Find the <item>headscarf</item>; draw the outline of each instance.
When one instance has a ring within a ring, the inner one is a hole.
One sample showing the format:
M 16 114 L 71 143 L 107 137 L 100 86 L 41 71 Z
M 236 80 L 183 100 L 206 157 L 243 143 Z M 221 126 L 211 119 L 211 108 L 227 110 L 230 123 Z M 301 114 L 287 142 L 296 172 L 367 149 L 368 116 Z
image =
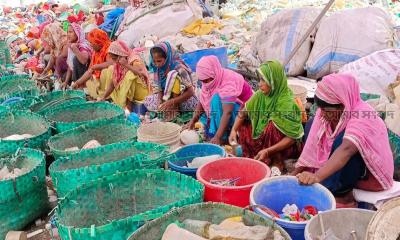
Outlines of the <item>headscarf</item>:
M 270 92 L 267 96 L 260 90 L 257 91 L 246 104 L 245 106 L 252 125 L 252 134 L 253 138 L 258 138 L 263 132 L 270 121 L 272 121 L 277 129 L 285 135 L 294 139 L 298 139 L 302 137 L 304 133 L 301 117 L 301 112 L 294 100 L 293 94 L 288 85 L 287 78 L 282 65 L 277 61 L 269 61 L 259 66 L 258 73 L 261 77 L 271 88 Z
M 109 53 L 110 53 L 123 57 L 127 57 L 128 59 L 128 63 L 130 64 L 136 62 L 134 61 L 138 61 L 142 62 L 139 56 L 133 51 L 128 46 L 124 41 L 120 40 L 115 40 L 117 41 L 112 42 L 109 48 Z M 122 81 L 128 71 L 125 67 L 121 66 L 118 62 L 114 64 L 113 71 L 113 81 L 115 88 L 118 88 Z M 142 75 L 144 75 L 146 79 L 144 79 L 147 86 L 149 89 L 148 76 L 147 70 L 144 64 L 140 64 L 142 66 L 140 71 Z
M 326 102 L 332 104 L 344 104 L 344 111 L 335 130 L 332 130 L 329 123 L 323 119 L 320 108 L 318 109 L 311 128 L 306 144 L 297 164 L 297 166 L 302 166 L 317 169 L 321 168 L 328 160 L 330 155 L 333 143 L 337 136 L 344 130 L 344 138 L 351 141 L 357 148 L 365 162 L 369 170 L 385 190 L 389 189 L 393 183 L 393 174 L 394 170 L 393 157 L 389 142 L 387 129 L 382 119 L 378 116 L 376 111 L 368 104 L 361 100 L 359 86 L 357 82 L 353 76 L 345 74 L 332 74 L 324 77 L 322 81 L 318 83 L 316 94 L 317 97 Z
M 101 48 L 99 52 L 93 51 L 90 67 L 91 66 L 92 66 L 103 63 L 107 61 L 108 50 L 111 43 L 111 42 L 107 34 L 107 33 L 102 30 L 98 29 L 93 29 L 88 35 L 88 41 L 93 44 L 101 46 Z M 94 74 L 97 79 L 99 79 L 101 74 L 101 71 L 95 71 Z
M 78 40 L 77 41 L 78 47 L 80 51 L 85 51 L 89 53 L 91 56 L 92 52 L 92 49 L 88 41 L 86 40 L 84 31 L 80 25 L 75 23 L 71 23 L 71 27 L 72 27 L 74 31 L 77 36 Z
M 157 67 L 154 63 L 154 61 L 152 55 L 150 55 L 150 68 L 153 70 L 154 74 L 154 80 L 161 88 L 163 90 L 165 89 L 167 77 L 168 73 L 172 70 L 177 70 L 179 73 L 179 69 L 184 68 L 190 75 L 191 71 L 189 67 L 188 67 L 180 57 L 179 53 L 176 52 L 171 46 L 169 42 L 163 42 L 159 44 L 158 44 L 151 49 L 158 48 L 160 48 L 164 52 L 167 57 L 164 65 L 160 68 Z
M 67 33 L 62 30 L 60 24 L 58 23 L 51 23 L 45 27 L 41 36 L 43 42 L 50 46 L 53 51 L 53 55 L 57 56 L 61 55 L 62 50 L 63 46 L 67 45 L 68 40 L 67 37 Z
M 220 62 L 216 56 L 206 56 L 201 58 L 196 67 L 196 72 L 199 80 L 214 79 L 208 83 L 202 83 L 202 87 L 201 92 L 200 101 L 208 117 L 210 113 L 210 103 L 213 96 L 218 93 L 222 101 L 225 101 L 234 97 L 234 101 L 237 101 L 237 97 L 242 93 L 244 82 L 243 76 L 231 70 L 225 69 L 222 67 Z

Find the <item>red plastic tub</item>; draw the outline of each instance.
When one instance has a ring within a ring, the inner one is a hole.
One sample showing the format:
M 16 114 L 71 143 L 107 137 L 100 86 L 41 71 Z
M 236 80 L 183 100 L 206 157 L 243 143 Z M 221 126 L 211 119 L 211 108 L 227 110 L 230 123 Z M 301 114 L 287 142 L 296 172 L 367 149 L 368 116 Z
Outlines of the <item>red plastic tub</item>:
M 257 183 L 270 176 L 271 172 L 270 168 L 262 162 L 246 158 L 225 158 L 206 164 L 199 168 L 197 172 L 197 180 L 201 182 L 205 187 L 205 191 L 204 200 L 212 202 L 220 202 L 241 207 L 245 207 L 249 205 L 250 193 L 253 186 Z M 237 178 L 240 177 L 235 186 L 222 186 L 210 183 L 211 180 L 230 179 Z

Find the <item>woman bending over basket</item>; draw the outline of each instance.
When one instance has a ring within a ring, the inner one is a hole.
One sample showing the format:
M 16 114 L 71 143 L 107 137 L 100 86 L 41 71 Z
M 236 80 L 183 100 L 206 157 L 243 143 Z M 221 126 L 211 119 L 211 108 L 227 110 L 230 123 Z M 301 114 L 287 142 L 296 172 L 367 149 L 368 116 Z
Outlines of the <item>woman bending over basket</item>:
M 195 115 L 188 125 L 189 129 L 193 129 L 196 122 L 200 119 L 205 127 L 207 136 L 211 137 L 211 143 L 220 145 L 228 140 L 229 134 L 239 110 L 243 105 L 252 96 L 253 92 L 250 86 L 241 75 L 228 69 L 224 69 L 216 56 L 208 56 L 201 58 L 197 65 L 196 70 L 199 80 L 202 84 L 200 101 L 196 109 Z
M 302 184 L 308 184 L 321 183 L 335 195 L 338 207 L 356 207 L 355 202 L 352 196 L 353 187 L 369 191 L 379 191 L 389 189 L 393 184 L 394 161 L 389 142 L 387 129 L 383 121 L 369 104 L 361 100 L 358 82 L 351 75 L 333 74 L 323 78 L 318 84 L 315 98 L 318 109 L 313 120 L 310 120 L 311 128 L 306 133 L 306 144 L 298 162 L 294 173 Z
M 276 61 L 270 61 L 261 65 L 257 72 L 260 80 L 259 85 L 259 89 L 250 99 L 245 105 L 243 110 L 240 111 L 233 127 L 229 138 L 230 142 L 238 142 L 242 147 L 244 156 L 265 162 L 268 165 L 273 165 L 284 171 L 284 160 L 296 158 L 300 155 L 302 148 L 302 144 L 301 139 L 304 133 L 301 116 L 301 112 L 299 107 L 296 103 L 292 93 L 288 86 L 288 82 L 282 65 Z
M 132 112 L 132 103 L 136 101 L 143 101 L 149 92 L 149 86 L 147 69 L 139 56 L 132 51 L 123 41 L 119 40 L 111 43 L 109 50 L 109 55 L 114 64 L 108 68 L 104 74 L 106 81 L 107 89 L 103 96 L 98 99 L 98 101 L 103 101 L 110 97 L 114 103 Z
M 147 97 L 144 103 L 145 107 L 150 111 L 159 111 L 167 113 L 165 120 L 167 121 L 175 118 L 179 111 L 183 112 L 188 111 L 193 111 L 197 105 L 198 101 L 195 95 L 195 87 L 191 75 L 191 70 L 184 62 L 176 51 L 171 46 L 169 42 L 164 42 L 157 45 L 150 50 L 151 58 L 150 66 L 154 74 L 153 90 L 154 94 Z

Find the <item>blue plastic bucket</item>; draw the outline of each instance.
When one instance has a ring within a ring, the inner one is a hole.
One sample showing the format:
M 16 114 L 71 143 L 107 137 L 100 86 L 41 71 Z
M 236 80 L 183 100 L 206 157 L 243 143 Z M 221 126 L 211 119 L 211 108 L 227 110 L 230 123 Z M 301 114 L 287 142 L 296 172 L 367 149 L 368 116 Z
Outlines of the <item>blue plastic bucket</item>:
M 181 55 L 182 60 L 190 67 L 193 72 L 196 72 L 196 66 L 198 62 L 202 57 L 207 56 L 213 55 L 217 57 L 223 67 L 227 67 L 229 62 L 228 61 L 227 49 L 224 47 L 220 47 L 222 48 L 214 48 L 204 49 L 186 53 Z
M 320 184 L 316 184 L 309 186 L 300 185 L 296 177 L 288 176 L 282 176 L 280 177 L 275 177 L 264 180 L 253 187 L 250 196 L 250 204 L 255 206 L 256 205 L 264 206 L 275 211 L 279 214 L 286 204 L 296 204 L 299 209 L 303 209 L 306 205 L 311 205 L 315 207 L 320 211 L 324 211 L 331 210 L 336 208 L 336 202 L 334 197 L 330 191 Z M 264 217 L 275 220 L 279 225 L 285 229 L 294 240 L 304 240 L 304 232 L 307 222 L 295 222 L 274 218 L 262 210 L 256 207 L 255 212 Z
M 198 144 L 193 144 L 185 146 L 175 152 L 175 158 L 168 161 L 168 165 L 171 170 L 196 178 L 197 168 L 190 168 L 186 167 L 187 163 L 192 161 L 196 157 L 201 157 L 213 155 L 220 155 L 224 158 L 226 154 L 225 149 L 220 146 L 214 144 L 202 143 Z

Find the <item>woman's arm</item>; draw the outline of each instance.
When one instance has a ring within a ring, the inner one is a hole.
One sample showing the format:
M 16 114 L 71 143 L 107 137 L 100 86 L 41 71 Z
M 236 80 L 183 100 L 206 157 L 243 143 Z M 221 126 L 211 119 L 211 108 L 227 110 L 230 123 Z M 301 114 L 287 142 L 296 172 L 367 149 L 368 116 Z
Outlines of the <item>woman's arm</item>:
M 101 97 L 99 101 L 105 101 L 111 94 L 114 90 L 115 87 L 114 86 L 113 82 L 111 82 L 108 87 L 103 97 Z
M 124 65 L 126 64 L 123 65 L 123 66 L 136 75 L 143 78 L 145 77 L 143 73 L 142 74 L 141 69 L 137 66 L 136 66 L 129 64 Z
M 36 52 L 35 56 L 39 58 L 42 52 L 44 52 L 44 48 L 42 47 Z
M 94 65 L 90 68 L 92 68 L 92 70 L 96 71 L 100 71 L 107 68 L 112 65 L 113 65 L 113 62 L 111 61 L 106 61 L 106 62 L 99 64 Z
M 234 108 L 234 104 L 222 104 L 223 109 L 223 113 L 221 119 L 220 124 L 214 138 L 216 138 L 219 140 L 221 140 L 224 134 L 227 129 L 229 123 L 229 119 L 231 118 Z M 210 141 L 213 143 L 213 140 Z
M 193 87 L 189 87 L 180 95 L 172 97 L 174 98 L 170 100 L 169 101 L 173 100 L 174 104 L 174 105 L 178 105 L 184 102 L 189 99 L 194 95 L 194 91 Z
M 83 64 L 87 64 L 88 60 L 89 60 L 89 56 L 88 52 L 84 51 L 80 51 L 77 45 L 78 44 L 71 44 L 71 49 L 77 58 L 80 63 Z
M 64 81 L 64 87 L 68 86 L 70 83 L 72 76 L 72 71 L 68 68 L 65 80 Z
M 247 111 L 244 109 L 242 110 L 240 110 L 237 117 L 236 118 L 229 137 L 229 142 L 230 144 L 234 144 L 238 142 L 237 137 L 237 133 L 240 127 L 241 127 L 248 115 Z
M 47 65 L 44 70 L 43 69 L 42 75 L 46 75 L 51 68 L 52 70 L 55 64 L 55 56 L 51 55 L 50 58 L 50 59 Z
M 295 142 L 295 140 L 289 137 L 284 137 L 283 139 L 274 145 L 266 149 L 261 150 L 257 155 L 256 154 L 255 160 L 260 160 L 265 161 L 271 157 L 273 155 L 288 148 L 294 144 Z
M 350 141 L 346 139 L 343 139 L 343 141 L 341 145 L 336 149 L 330 158 L 323 167 L 316 172 L 317 177 L 322 181 L 324 180 L 344 167 L 353 155 L 355 155 L 358 151 L 357 147 Z
M 74 89 L 79 87 L 85 84 L 92 76 L 93 72 L 92 68 L 89 68 L 82 76 L 82 77 L 77 80 L 73 85 L 73 87 Z
M 192 129 L 190 130 L 194 129 L 196 121 L 197 122 L 198 122 L 201 116 L 201 115 L 204 111 L 202 104 L 199 102 L 196 107 L 195 111 L 194 112 L 193 118 L 190 121 L 185 127 L 185 128 Z
M 297 175 L 297 177 L 300 183 L 309 185 L 310 184 L 318 183 L 323 181 L 344 167 L 353 155 L 355 155 L 358 151 L 357 147 L 350 141 L 344 138 L 342 144 L 337 148 L 329 159 L 323 167 L 318 170 L 315 174 L 308 172 L 303 172 Z

